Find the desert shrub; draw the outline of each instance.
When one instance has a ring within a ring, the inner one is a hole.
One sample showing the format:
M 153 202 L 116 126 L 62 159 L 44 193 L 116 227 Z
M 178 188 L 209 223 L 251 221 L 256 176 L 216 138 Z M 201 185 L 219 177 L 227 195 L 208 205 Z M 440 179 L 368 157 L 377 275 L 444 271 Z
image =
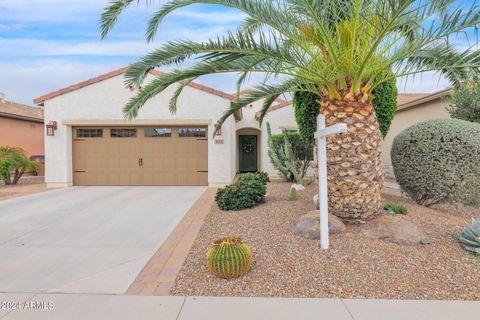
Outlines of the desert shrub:
M 408 215 L 408 208 L 405 206 L 401 204 L 394 204 L 392 203 L 390 204 L 385 205 L 384 210 L 388 211 L 387 212 L 387 213 L 395 215 L 396 214 Z
M 264 202 L 264 197 L 267 190 L 268 175 L 264 173 L 247 173 L 240 175 L 239 179 L 234 183 L 218 190 L 215 198 L 216 202 L 220 209 L 225 210 L 240 210 L 254 207 L 258 204 Z
M 480 82 L 476 81 L 469 81 L 461 84 L 451 91 L 451 104 L 447 108 L 452 118 L 478 123 L 480 123 Z
M 264 172 L 257 172 L 253 173 L 244 173 L 239 176 L 238 181 L 247 182 L 254 180 L 260 181 L 261 183 L 265 185 L 269 182 L 270 182 L 269 178 L 268 173 Z
M 442 119 L 425 121 L 414 125 L 408 128 L 395 137 L 391 151 L 391 157 L 396 179 L 400 186 L 402 191 L 418 203 L 427 206 L 444 201 L 455 201 L 470 205 L 480 205 L 480 125 L 474 123 L 453 119 Z
M 20 148 L 14 147 L 0 147 L 0 178 L 3 179 L 6 185 L 13 185 L 17 184 L 20 179 L 25 172 L 36 172 L 38 169 L 38 164 L 31 160 L 27 157 L 24 150 Z M 13 172 L 13 176 L 11 175 Z

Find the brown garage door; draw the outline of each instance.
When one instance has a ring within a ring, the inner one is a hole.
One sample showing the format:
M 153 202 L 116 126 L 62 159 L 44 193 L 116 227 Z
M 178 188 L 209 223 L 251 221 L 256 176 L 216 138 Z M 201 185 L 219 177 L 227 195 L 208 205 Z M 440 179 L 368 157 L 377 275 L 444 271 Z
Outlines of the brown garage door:
M 182 127 L 126 127 L 122 128 L 78 127 L 73 127 L 73 185 L 208 185 L 208 133 L 206 127 Z

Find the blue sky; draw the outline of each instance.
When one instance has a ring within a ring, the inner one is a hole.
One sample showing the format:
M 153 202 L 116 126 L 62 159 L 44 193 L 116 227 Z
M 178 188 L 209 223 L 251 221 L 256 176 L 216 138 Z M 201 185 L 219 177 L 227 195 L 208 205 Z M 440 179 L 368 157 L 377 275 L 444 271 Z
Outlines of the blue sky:
M 5 93 L 8 100 L 31 104 L 33 98 L 129 64 L 167 40 L 180 39 L 204 40 L 232 29 L 242 20 L 242 14 L 236 11 L 215 6 L 196 5 L 179 10 L 166 19 L 154 43 L 147 45 L 143 37 L 146 24 L 153 8 L 133 7 L 124 14 L 107 40 L 100 41 L 98 22 L 100 15 L 109 0 L 0 0 L 0 91 Z M 449 83 L 435 75 L 425 75 L 407 83 L 398 84 L 400 91 L 413 92 L 433 92 L 447 87 Z M 235 92 L 235 75 L 222 75 L 201 78 L 199 82 L 228 92 Z

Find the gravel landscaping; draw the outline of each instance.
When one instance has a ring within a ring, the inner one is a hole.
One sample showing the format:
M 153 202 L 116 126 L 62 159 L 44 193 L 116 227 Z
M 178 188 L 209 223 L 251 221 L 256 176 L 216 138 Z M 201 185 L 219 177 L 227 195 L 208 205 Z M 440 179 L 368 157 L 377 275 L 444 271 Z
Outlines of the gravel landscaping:
M 314 297 L 331 298 L 444 299 L 480 300 L 480 258 L 472 258 L 456 240 L 465 220 L 469 222 L 472 216 L 480 217 L 480 210 L 449 205 L 438 206 L 434 209 L 419 206 L 407 199 L 384 194 L 385 203 L 404 203 L 410 212 L 404 218 L 420 227 L 428 236 L 429 243 L 424 245 L 402 246 L 385 241 L 366 237 L 362 231 L 363 226 L 348 226 L 345 233 L 331 235 L 331 249 L 327 251 L 320 250 L 318 240 L 308 240 L 292 234 L 297 218 L 314 209 L 312 198 L 315 193 L 315 187 L 309 186 L 306 191 L 298 192 L 298 201 L 288 201 L 289 183 L 273 182 L 268 185 L 267 202 L 255 208 L 236 212 L 225 212 L 213 207 L 192 247 L 171 291 L 174 295 Z M 213 277 L 208 271 L 205 260 L 205 256 L 212 240 L 226 235 L 238 236 L 252 247 L 254 258 L 252 269 L 242 279 L 228 280 Z

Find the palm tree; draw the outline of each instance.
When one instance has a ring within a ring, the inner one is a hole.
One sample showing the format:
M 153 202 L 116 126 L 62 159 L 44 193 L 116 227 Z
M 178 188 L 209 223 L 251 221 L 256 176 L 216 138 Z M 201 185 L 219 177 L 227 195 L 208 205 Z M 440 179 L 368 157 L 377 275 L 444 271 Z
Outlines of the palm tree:
M 221 73 L 238 73 L 238 91 L 250 74 L 264 74 L 266 79 L 232 105 L 218 122 L 222 123 L 238 109 L 257 100 L 264 99 L 260 118 L 261 122 L 272 104 L 281 94 L 302 91 L 317 93 L 322 97 L 318 100 L 320 112 L 326 116 L 327 125 L 343 122 L 348 124 L 348 133 L 328 139 L 328 177 L 331 212 L 349 222 L 361 223 L 381 212 L 381 192 L 383 181 L 381 162 L 382 137 L 372 104 L 374 97 L 371 92 L 381 84 L 398 77 L 406 77 L 429 71 L 440 71 L 454 83 L 468 72 L 478 72 L 480 67 L 479 52 L 470 48 L 459 52 L 449 40 L 459 34 L 467 34 L 476 29 L 480 21 L 479 9 L 476 2 L 467 5 L 448 0 L 174 0 L 159 7 L 150 20 L 146 33 L 147 40 L 152 41 L 166 16 L 177 9 L 194 4 L 214 4 L 236 9 L 247 15 L 241 26 L 225 35 L 201 43 L 185 40 L 167 42 L 131 66 L 126 74 L 126 86 L 144 87 L 124 107 L 125 118 L 135 118 L 140 108 L 150 99 L 172 85 L 179 85 L 170 102 L 170 110 L 175 113 L 177 100 L 184 86 L 200 76 Z M 142 1 L 130 0 L 115 0 L 105 10 L 101 18 L 102 37 L 106 36 L 114 25 L 118 17 L 128 6 Z M 147 84 L 142 85 L 150 70 L 158 67 L 177 65 L 168 75 L 156 78 Z M 194 60 L 193 65 L 185 66 L 185 60 Z M 154 5 L 155 1 L 145 0 L 147 4 Z
M 0 179 L 3 179 L 6 185 L 13 185 L 17 184 L 19 180 L 23 175 L 27 171 L 33 172 L 38 170 L 38 165 L 27 157 L 24 150 L 20 148 L 16 147 L 0 147 Z M 12 177 L 12 171 L 13 173 L 13 180 Z

